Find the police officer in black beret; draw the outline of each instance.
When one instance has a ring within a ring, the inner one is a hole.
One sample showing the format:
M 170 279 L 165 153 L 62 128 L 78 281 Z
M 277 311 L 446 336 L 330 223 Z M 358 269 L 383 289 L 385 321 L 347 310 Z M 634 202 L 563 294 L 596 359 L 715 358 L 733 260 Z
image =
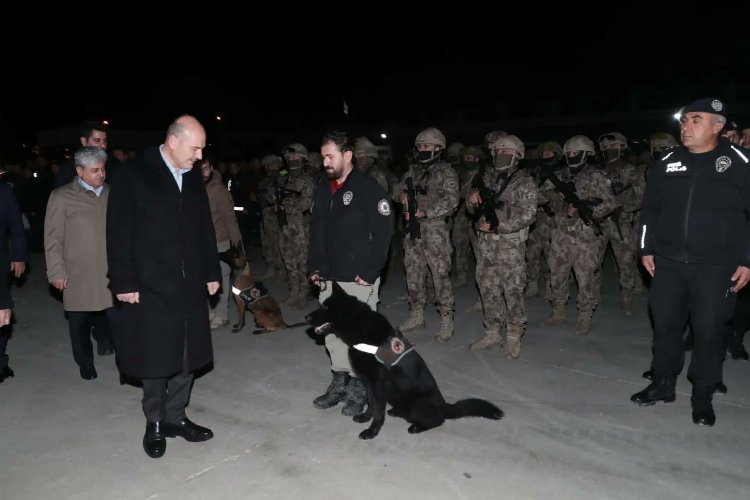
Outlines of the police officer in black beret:
M 683 336 L 689 321 L 695 340 L 687 377 L 694 383 L 691 401 L 693 422 L 699 425 L 715 425 L 715 414 L 711 403 L 714 388 L 722 379 L 722 367 L 726 345 L 724 331 L 733 314 L 737 294 L 750 279 L 750 151 L 719 137 L 727 117 L 725 103 L 715 98 L 706 98 L 693 102 L 684 108 L 681 115 L 681 145 L 668 150 L 649 171 L 640 224 L 639 249 L 642 264 L 653 278 L 649 294 L 649 301 L 654 327 L 653 350 L 653 382 L 630 398 L 634 403 L 645 406 L 659 401 L 674 402 L 676 378 L 681 369 L 684 354 Z

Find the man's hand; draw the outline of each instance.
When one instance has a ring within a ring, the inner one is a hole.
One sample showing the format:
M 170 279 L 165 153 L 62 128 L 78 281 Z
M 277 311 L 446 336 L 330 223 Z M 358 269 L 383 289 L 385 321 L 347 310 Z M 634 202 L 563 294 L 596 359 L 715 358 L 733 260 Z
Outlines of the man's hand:
M 484 216 L 483 216 L 479 219 L 478 224 L 478 230 L 482 232 L 491 232 L 491 228 L 489 223 L 485 220 Z
M 50 282 L 54 288 L 60 291 L 63 291 L 67 286 L 67 279 L 57 279 L 59 280 L 54 280 Z
M 217 280 L 212 282 L 208 282 L 207 284 L 207 288 L 209 295 L 214 295 L 219 290 L 220 284 Z
M 134 292 L 130 293 L 116 294 L 116 298 L 122 302 L 133 304 L 135 303 L 139 303 L 139 292 Z
M 643 266 L 653 279 L 655 272 L 655 261 L 653 255 L 646 255 L 641 258 L 641 262 Z
M 567 214 L 569 217 L 573 217 L 577 215 L 578 210 L 571 204 L 569 206 L 568 204 Z
M 0 311 L 0 327 L 2 327 L 10 324 L 11 316 L 11 309 L 3 309 L 1 310 Z
M 469 201 L 472 206 L 476 206 L 483 202 L 482 201 L 479 191 L 475 190 L 470 192 Z
M 739 265 L 731 278 L 731 281 L 736 282 L 735 286 L 731 288 L 732 292 L 736 293 L 740 291 L 750 280 L 750 268 Z
M 355 278 L 355 282 L 360 285 L 365 286 L 370 286 L 370 284 L 365 281 L 358 275 Z
M 19 261 L 15 261 L 17 262 L 11 262 L 10 265 L 10 271 L 14 274 L 15 278 L 20 278 L 21 276 L 24 272 L 26 267 L 25 262 Z
M 408 197 L 406 193 L 402 192 L 399 197 L 399 202 L 403 205 L 405 209 L 408 207 Z
M 421 209 L 417 209 L 415 212 L 417 219 L 422 219 L 426 217 L 426 213 L 425 211 Z

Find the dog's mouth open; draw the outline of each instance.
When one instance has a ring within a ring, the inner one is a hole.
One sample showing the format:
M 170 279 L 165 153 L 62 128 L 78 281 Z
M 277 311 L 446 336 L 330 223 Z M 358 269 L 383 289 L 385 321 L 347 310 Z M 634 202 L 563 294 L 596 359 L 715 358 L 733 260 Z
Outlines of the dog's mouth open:
M 316 334 L 325 334 L 329 332 L 332 326 L 331 322 L 326 322 L 316 327 L 315 328 L 314 330 Z

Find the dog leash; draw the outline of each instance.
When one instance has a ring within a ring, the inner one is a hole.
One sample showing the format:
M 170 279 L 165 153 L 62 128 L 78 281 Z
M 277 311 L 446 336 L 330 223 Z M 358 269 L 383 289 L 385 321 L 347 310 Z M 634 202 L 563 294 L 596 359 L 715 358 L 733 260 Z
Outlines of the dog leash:
M 365 304 L 369 304 L 374 294 L 374 290 L 375 284 L 373 283 L 374 284 L 366 285 L 370 287 L 370 291 L 367 298 L 364 302 Z M 334 282 L 333 281 L 323 277 L 324 276 L 318 275 L 319 279 L 319 281 L 324 283 L 328 281 Z M 323 289 L 321 288 L 321 290 L 325 290 Z

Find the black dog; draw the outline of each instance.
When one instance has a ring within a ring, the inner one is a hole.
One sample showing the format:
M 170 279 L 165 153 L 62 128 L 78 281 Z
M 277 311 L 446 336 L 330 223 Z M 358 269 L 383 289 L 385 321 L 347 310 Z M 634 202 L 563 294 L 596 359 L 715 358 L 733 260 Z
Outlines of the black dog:
M 453 404 L 446 403 L 428 367 L 411 343 L 396 330 L 382 314 L 373 311 L 364 303 L 347 293 L 334 281 L 332 294 L 319 309 L 309 314 L 306 318 L 317 334 L 333 333 L 349 346 L 349 355 L 353 369 L 366 383 L 368 390 L 368 406 L 366 411 L 353 417 L 356 422 L 363 423 L 373 419 L 370 427 L 359 434 L 360 439 L 372 439 L 378 434 L 384 422 L 386 402 L 392 406 L 387 414 L 403 418 L 411 424 L 408 433 L 419 433 L 442 425 L 445 420 L 471 416 L 499 420 L 505 415 L 498 407 L 487 401 L 473 398 L 461 400 Z

